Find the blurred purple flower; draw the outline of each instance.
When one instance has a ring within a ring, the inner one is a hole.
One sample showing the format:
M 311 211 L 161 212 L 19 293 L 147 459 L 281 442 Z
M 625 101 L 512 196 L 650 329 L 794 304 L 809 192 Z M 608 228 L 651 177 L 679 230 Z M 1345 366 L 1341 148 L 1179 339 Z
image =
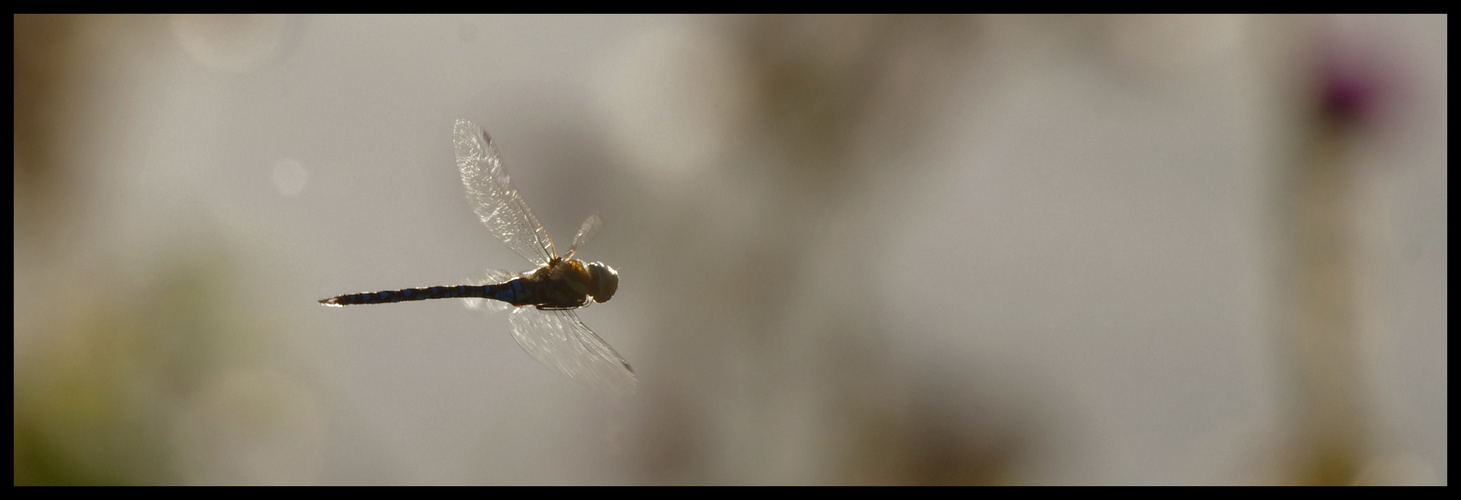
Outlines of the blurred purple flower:
M 1321 113 L 1341 125 L 1359 125 L 1371 122 L 1376 118 L 1378 105 L 1383 89 L 1383 70 L 1374 58 L 1364 56 L 1351 48 L 1331 47 L 1323 58 L 1320 69 L 1321 101 Z

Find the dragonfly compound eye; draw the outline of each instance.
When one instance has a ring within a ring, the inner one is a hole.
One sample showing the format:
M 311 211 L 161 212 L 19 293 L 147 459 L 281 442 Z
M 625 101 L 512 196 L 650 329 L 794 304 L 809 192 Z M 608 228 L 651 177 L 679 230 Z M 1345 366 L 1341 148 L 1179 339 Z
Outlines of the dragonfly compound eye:
M 591 294 L 596 302 L 602 303 L 607 301 L 613 296 L 617 289 L 619 279 L 616 271 L 610 267 L 600 262 L 595 262 L 588 265 L 591 277 Z

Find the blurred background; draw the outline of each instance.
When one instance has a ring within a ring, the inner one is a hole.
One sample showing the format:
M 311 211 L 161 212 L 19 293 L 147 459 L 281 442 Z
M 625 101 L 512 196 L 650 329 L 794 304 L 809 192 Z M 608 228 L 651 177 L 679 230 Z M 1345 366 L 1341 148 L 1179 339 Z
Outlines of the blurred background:
M 484 16 L 14 16 L 14 484 L 1447 484 L 1447 20 L 1445 16 Z M 453 158 L 453 120 L 472 119 L 492 134 L 519 190 L 550 232 L 566 243 L 586 215 L 600 213 L 605 229 L 579 256 L 616 266 L 623 281 L 612 302 L 581 311 L 583 320 L 634 365 L 640 386 L 630 398 L 598 392 L 537 363 L 514 343 L 506 315 L 481 315 L 454 299 L 338 309 L 315 302 L 345 292 L 466 283 L 489 268 L 528 269 L 471 213 Z

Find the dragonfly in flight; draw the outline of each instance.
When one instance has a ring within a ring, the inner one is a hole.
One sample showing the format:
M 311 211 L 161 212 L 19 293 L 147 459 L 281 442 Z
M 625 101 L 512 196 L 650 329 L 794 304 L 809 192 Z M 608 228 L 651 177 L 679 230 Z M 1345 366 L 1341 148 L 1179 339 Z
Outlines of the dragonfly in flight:
M 532 357 L 574 379 L 593 386 L 621 392 L 633 392 L 637 381 L 631 367 L 617 352 L 581 322 L 574 309 L 610 300 L 619 285 L 617 271 L 601 262 L 586 263 L 575 258 L 576 252 L 596 234 L 602 223 L 597 215 L 590 216 L 582 225 L 569 250 L 560 256 L 547 232 L 514 187 L 490 137 L 474 123 L 460 119 L 455 122 L 453 140 L 457 164 L 472 208 L 486 227 L 516 253 L 537 267 L 522 274 L 490 269 L 483 280 L 474 280 L 472 285 L 440 286 L 348 294 L 320 300 L 321 304 L 334 307 L 462 297 L 474 308 L 498 311 L 512 308 L 509 319 L 515 341 Z

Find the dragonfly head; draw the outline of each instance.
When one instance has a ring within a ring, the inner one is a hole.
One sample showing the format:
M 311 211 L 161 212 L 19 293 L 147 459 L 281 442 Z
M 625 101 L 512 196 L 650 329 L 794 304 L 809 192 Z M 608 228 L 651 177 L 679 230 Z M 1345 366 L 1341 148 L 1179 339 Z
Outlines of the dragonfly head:
M 616 271 L 610 267 L 600 262 L 594 262 L 587 265 L 590 277 L 590 294 L 596 302 L 602 303 L 607 301 L 613 296 L 617 289 L 618 281 L 618 276 Z

